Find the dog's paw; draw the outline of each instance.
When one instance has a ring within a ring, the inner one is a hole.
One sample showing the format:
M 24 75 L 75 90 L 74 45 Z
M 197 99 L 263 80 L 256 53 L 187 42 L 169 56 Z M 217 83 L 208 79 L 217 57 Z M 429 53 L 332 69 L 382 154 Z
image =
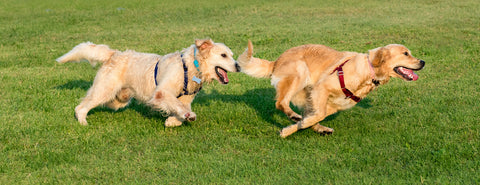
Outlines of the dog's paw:
M 80 117 L 76 114 L 78 113 L 74 113 L 75 118 L 79 121 L 80 124 L 84 126 L 88 126 L 88 122 L 87 122 L 86 118 L 78 118 Z
M 285 138 L 290 135 L 291 135 L 291 132 L 290 134 L 286 128 L 282 129 L 279 133 L 279 134 L 281 138 Z
M 333 134 L 334 130 L 335 129 L 330 129 L 332 130 L 326 130 L 322 132 L 319 132 L 320 134 L 329 135 Z
M 298 130 L 298 126 L 296 124 L 292 124 L 294 125 L 291 125 L 282 129 L 280 132 L 280 137 L 285 138 L 290 135 L 294 133 Z
M 79 121 L 81 125 L 86 126 L 88 126 L 88 124 L 86 120 L 81 120 L 83 121 Z
M 280 137 L 285 138 L 288 136 L 288 134 L 287 136 L 283 130 L 285 129 L 283 129 L 279 131 L 279 133 Z
M 167 120 L 166 120 L 164 125 L 167 127 L 176 127 L 182 125 L 182 122 L 177 119 L 178 118 L 171 116 L 173 117 L 168 117 Z
M 193 112 L 189 112 L 184 115 L 185 119 L 185 120 L 190 121 L 195 121 L 196 119 L 196 114 Z
M 312 125 L 311 129 L 318 133 L 328 135 L 332 134 L 334 131 L 334 129 L 327 127 L 324 126 L 319 124 L 317 124 L 313 126 Z
M 78 120 L 81 125 L 86 126 L 88 125 L 87 120 L 86 121 L 88 110 L 84 109 L 81 108 L 80 105 L 75 108 L 75 112 L 74 115 L 77 120 Z

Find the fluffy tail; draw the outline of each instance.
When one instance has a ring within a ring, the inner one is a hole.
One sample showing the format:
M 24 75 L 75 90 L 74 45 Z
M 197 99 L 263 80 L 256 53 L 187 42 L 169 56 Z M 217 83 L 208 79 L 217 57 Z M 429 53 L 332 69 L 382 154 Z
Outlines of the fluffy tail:
M 70 51 L 57 59 L 55 60 L 60 63 L 73 62 L 79 62 L 85 60 L 87 60 L 92 66 L 96 66 L 97 62 L 103 63 L 109 60 L 116 50 L 114 50 L 110 49 L 107 45 L 97 45 L 90 42 L 85 42 L 87 43 L 82 43 L 76 46 Z
M 241 72 L 242 72 L 250 76 L 256 77 L 259 78 L 265 78 L 270 77 L 271 73 L 272 74 L 274 64 L 275 63 L 270 61 L 253 57 L 253 46 L 250 40 L 248 42 L 248 47 L 243 54 L 242 54 L 238 57 L 237 62 L 241 68 Z

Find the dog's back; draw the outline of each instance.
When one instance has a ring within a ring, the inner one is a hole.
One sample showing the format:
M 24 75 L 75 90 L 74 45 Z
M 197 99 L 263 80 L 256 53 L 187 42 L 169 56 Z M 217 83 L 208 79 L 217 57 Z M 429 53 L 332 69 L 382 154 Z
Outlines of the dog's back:
M 253 57 L 253 46 L 249 40 L 249 44 L 247 50 L 238 58 L 238 62 L 241 68 L 241 71 L 253 77 L 268 78 L 274 75 L 296 74 L 305 72 L 317 74 L 334 68 L 340 59 L 345 56 L 345 52 L 340 52 L 324 45 L 313 45 L 315 44 L 304 45 L 288 49 L 274 62 L 258 58 Z M 305 66 L 311 70 L 307 71 L 299 71 L 297 66 Z
M 308 75 L 310 83 L 315 83 L 325 77 L 332 72 L 334 68 L 339 65 L 339 64 L 345 56 L 357 54 L 350 52 L 341 52 L 333 49 L 329 47 L 322 45 L 318 45 L 310 44 L 296 47 L 289 49 L 280 56 L 275 63 L 273 73 L 272 71 L 272 76 L 299 75 Z

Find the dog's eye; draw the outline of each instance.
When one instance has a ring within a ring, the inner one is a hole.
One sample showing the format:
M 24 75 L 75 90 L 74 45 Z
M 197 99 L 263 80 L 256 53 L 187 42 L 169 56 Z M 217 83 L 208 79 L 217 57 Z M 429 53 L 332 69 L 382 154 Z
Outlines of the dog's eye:
M 225 54 L 221 54 L 222 57 L 226 58 L 228 56 Z
M 409 55 L 408 52 L 404 52 L 404 55 L 407 56 Z

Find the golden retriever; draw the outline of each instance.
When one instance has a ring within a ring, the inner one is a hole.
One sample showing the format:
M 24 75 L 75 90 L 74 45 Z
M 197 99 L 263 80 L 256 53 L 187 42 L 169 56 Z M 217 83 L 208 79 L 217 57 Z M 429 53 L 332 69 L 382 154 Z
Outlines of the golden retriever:
M 425 62 L 412 56 L 411 51 L 402 45 L 392 44 L 371 50 L 366 54 L 351 52 L 341 52 L 322 45 L 304 45 L 288 49 L 274 62 L 253 57 L 253 46 L 249 40 L 247 49 L 237 60 L 242 72 L 255 77 L 264 77 L 271 78 L 271 84 L 276 88 L 276 108 L 282 111 L 296 123 L 286 127 L 280 131 L 280 137 L 286 137 L 301 129 L 310 128 L 319 133 L 330 134 L 334 130 L 318 123 L 328 116 L 335 113 L 352 107 L 370 92 L 380 85 L 387 83 L 391 77 L 397 77 L 409 81 L 414 81 L 419 78 L 413 71 L 420 70 L 424 67 Z M 305 110 L 304 117 L 293 111 L 290 107 L 290 102 Z
M 123 52 L 111 49 L 106 45 L 96 45 L 89 42 L 79 44 L 69 52 L 57 59 L 58 63 L 87 60 L 94 66 L 98 62 L 103 63 L 98 71 L 93 83 L 86 96 L 75 109 L 75 116 L 82 125 L 87 125 L 86 117 L 90 110 L 100 105 L 104 105 L 115 110 L 127 106 L 132 97 L 147 104 L 160 111 L 169 115 L 164 126 L 180 126 L 184 120 L 191 121 L 196 120 L 196 115 L 191 109 L 191 103 L 203 84 L 216 78 L 222 85 L 229 82 L 227 71 L 234 72 L 238 71 L 238 66 L 230 49 L 222 43 L 215 43 L 210 39 L 195 40 L 195 44 L 181 51 L 162 56 L 155 54 L 137 52 L 129 50 Z

